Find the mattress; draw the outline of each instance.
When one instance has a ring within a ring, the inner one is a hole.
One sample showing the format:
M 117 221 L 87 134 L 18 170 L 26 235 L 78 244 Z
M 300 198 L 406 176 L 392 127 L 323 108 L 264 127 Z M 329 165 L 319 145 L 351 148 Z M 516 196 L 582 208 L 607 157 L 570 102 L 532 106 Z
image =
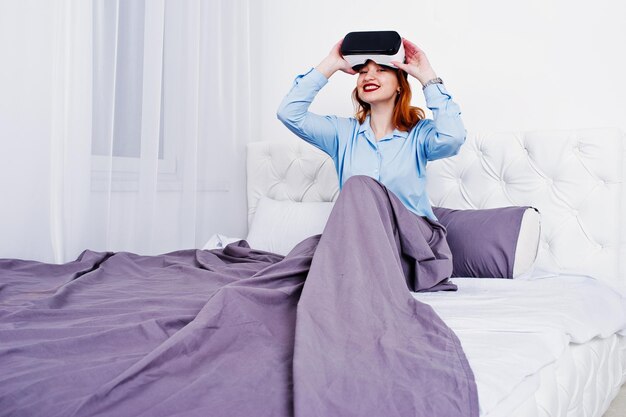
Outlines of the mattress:
M 570 344 L 557 361 L 547 366 L 530 378 L 526 387 L 516 389 L 489 417 L 503 416 L 514 417 L 590 417 L 603 415 L 626 379 L 626 338 L 617 334 L 606 338 L 596 338 L 584 344 Z
M 453 279 L 460 289 L 456 292 L 416 293 L 413 297 L 430 305 L 458 335 L 475 375 L 478 391 L 481 417 L 518 416 L 601 416 L 624 380 L 624 337 L 618 334 L 626 329 L 626 302 L 623 296 L 600 282 L 584 276 L 560 275 L 521 280 L 472 279 L 467 278 Z

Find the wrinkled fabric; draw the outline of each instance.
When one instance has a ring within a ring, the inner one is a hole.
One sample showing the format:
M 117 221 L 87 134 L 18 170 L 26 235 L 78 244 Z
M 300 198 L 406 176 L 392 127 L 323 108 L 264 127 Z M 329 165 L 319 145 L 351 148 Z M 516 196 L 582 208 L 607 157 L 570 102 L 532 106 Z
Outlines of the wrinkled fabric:
M 217 251 L 186 250 L 157 256 L 141 256 L 133 254 L 84 252 L 77 260 L 60 266 L 27 261 L 0 259 L 0 415 L 103 416 L 478 416 L 475 381 L 457 338 L 430 307 L 414 299 L 408 289 L 423 290 L 455 289 L 447 280 L 451 267 L 444 229 L 409 212 L 395 196 L 373 179 L 353 176 L 343 189 L 322 235 L 308 238 L 295 247 L 286 257 L 249 248 L 244 240 Z

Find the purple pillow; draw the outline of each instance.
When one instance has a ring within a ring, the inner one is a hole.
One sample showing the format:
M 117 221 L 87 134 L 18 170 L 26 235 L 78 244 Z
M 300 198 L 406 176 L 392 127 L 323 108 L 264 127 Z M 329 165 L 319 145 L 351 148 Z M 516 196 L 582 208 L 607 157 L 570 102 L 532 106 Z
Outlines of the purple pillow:
M 433 207 L 434 213 L 447 230 L 447 240 L 453 256 L 453 270 L 452 277 L 513 278 L 513 271 L 517 244 L 523 217 L 529 206 L 513 207 L 473 210 L 456 210 L 438 207 Z

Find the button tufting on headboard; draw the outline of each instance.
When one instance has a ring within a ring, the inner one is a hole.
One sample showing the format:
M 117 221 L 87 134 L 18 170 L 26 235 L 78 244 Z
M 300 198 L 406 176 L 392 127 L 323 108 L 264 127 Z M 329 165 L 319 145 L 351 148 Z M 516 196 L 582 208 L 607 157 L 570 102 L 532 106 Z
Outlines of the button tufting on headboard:
M 602 128 L 562 131 L 536 131 L 520 133 L 479 133 L 469 135 L 458 156 L 428 163 L 428 192 L 433 205 L 452 208 L 473 209 L 515 205 L 529 205 L 538 208 L 542 216 L 543 241 L 538 254 L 537 266 L 550 271 L 590 275 L 626 289 L 626 268 L 620 266 L 620 254 L 625 255 L 626 221 L 622 222 L 622 214 L 626 209 L 626 199 L 623 189 L 624 152 L 623 135 L 618 129 Z M 248 221 L 252 219 L 259 199 L 264 196 L 279 200 L 308 201 L 335 201 L 339 191 L 334 163 L 327 155 L 303 141 L 254 142 L 248 145 Z
M 248 144 L 247 176 L 248 216 L 249 225 L 254 214 L 259 199 L 264 196 L 279 200 L 306 201 L 334 201 L 339 193 L 338 181 L 334 165 L 331 159 L 323 152 L 302 141 L 276 142 L 265 141 Z

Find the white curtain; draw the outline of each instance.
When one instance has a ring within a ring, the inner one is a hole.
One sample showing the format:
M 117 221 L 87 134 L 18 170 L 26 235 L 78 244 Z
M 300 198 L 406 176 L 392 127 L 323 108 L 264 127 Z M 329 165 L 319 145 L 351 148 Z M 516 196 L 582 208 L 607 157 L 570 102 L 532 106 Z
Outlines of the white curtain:
M 16 246 L 4 242 L 0 247 L 0 257 L 16 257 L 61 262 L 72 260 L 84 249 L 131 252 L 149 254 L 201 246 L 213 232 L 244 236 L 246 220 L 245 181 L 245 144 L 250 140 L 254 118 L 252 110 L 251 65 L 252 56 L 251 7 L 248 0 L 224 1 L 106 0 L 81 1 L 57 0 L 50 5 L 51 55 L 41 70 L 51 74 L 49 114 L 41 117 L 50 120 L 48 141 L 49 165 L 41 167 L 41 175 L 48 179 L 48 195 L 31 202 L 40 206 L 39 212 L 48 214 L 48 230 L 21 230 L 28 235 Z M 50 240 L 49 252 L 45 246 L 29 247 L 28 240 Z M 29 155 L 19 155 L 27 162 Z

